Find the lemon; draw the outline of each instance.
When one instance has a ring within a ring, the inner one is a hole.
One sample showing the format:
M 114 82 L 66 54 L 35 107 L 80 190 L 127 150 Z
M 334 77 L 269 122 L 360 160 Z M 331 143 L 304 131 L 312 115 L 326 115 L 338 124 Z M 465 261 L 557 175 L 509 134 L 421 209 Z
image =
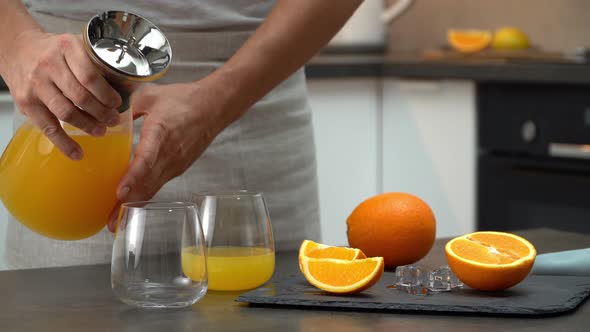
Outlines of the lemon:
M 503 27 L 496 30 L 493 37 L 492 43 L 492 47 L 497 50 L 521 50 L 526 49 L 530 47 L 529 40 L 527 36 L 524 32 L 517 28 L 511 27 Z

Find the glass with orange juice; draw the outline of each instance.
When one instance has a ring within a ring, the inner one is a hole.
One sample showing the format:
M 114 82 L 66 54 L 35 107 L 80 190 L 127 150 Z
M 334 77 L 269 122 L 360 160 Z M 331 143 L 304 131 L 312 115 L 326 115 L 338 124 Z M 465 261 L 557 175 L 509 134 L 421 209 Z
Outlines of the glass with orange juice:
M 275 264 L 275 254 L 271 223 L 264 198 L 262 192 L 238 191 L 232 192 L 202 193 L 193 195 L 193 199 L 198 206 L 200 218 L 208 246 L 207 255 L 207 264 L 209 289 L 220 291 L 235 291 L 253 289 L 266 283 L 273 275 Z M 187 276 L 191 277 L 191 270 L 200 271 L 195 266 L 199 256 L 193 253 L 193 248 L 185 247 L 182 253 L 183 268 Z
M 70 125 L 62 123 L 63 130 L 81 146 L 84 155 L 81 161 L 73 161 L 64 156 L 40 130 L 27 119 L 18 129 L 0 159 L 0 198 L 9 212 L 20 222 L 35 232 L 51 238 L 63 240 L 75 240 L 88 237 L 100 231 L 107 223 L 111 213 L 117 204 L 116 188 L 128 165 L 132 148 L 132 112 L 129 108 L 129 95 L 140 83 L 157 80 L 167 71 L 172 54 L 169 42 L 159 29 L 145 18 L 123 11 L 106 11 L 91 18 L 82 33 L 86 53 L 97 69 L 121 95 L 123 102 L 120 108 L 120 122 L 116 127 L 108 128 L 104 137 L 93 137 Z

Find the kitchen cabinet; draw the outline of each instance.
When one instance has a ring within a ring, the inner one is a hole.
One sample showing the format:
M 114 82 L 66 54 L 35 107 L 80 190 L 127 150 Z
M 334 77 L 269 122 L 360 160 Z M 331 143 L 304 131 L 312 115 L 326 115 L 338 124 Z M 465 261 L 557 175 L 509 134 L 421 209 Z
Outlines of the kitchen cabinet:
M 314 125 L 314 132 L 317 154 L 322 241 L 327 244 L 338 245 L 347 245 L 346 219 L 357 204 L 378 192 L 380 180 L 378 170 L 380 166 L 378 148 L 379 144 L 380 82 L 377 78 L 349 79 L 308 79 L 308 86 Z
M 0 91 L 0 153 L 2 152 L 12 137 L 12 121 L 13 103 L 10 94 L 6 91 Z M 3 205 L 0 203 L 0 271 L 6 268 L 4 261 L 4 242 L 6 234 L 6 227 L 8 215 Z
M 354 207 L 367 198 L 382 192 L 397 191 L 412 193 L 422 198 L 432 207 L 437 219 L 437 237 L 454 236 L 475 231 L 475 209 L 476 129 L 475 83 L 471 81 L 455 80 L 424 80 L 364 78 L 360 79 L 308 79 L 308 86 L 313 115 L 317 154 L 321 218 L 323 241 L 328 244 L 338 245 L 347 244 L 346 231 L 346 219 Z
M 413 193 L 425 200 L 432 207 L 437 220 L 437 237 L 447 237 L 466 233 L 474 230 L 476 150 L 476 129 L 475 83 L 471 81 L 455 80 L 425 80 L 425 81 L 389 78 L 383 81 L 383 121 L 382 164 L 383 191 L 399 191 Z

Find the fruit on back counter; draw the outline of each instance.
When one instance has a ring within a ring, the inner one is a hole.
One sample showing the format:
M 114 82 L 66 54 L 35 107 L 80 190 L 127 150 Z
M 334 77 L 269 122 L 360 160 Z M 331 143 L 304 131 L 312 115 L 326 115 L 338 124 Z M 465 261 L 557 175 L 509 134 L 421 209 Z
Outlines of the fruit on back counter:
M 450 45 L 456 50 L 463 53 L 473 53 L 478 52 L 483 50 L 489 46 L 492 40 L 492 33 L 488 31 L 484 30 L 457 30 L 453 29 L 448 31 L 447 35 L 447 39 Z
M 465 29 L 450 29 L 447 33 L 447 39 L 450 46 L 457 51 L 463 53 L 476 53 L 484 50 L 491 46 L 495 51 L 525 50 L 531 47 L 528 36 L 520 29 L 513 27 L 501 27 L 492 32 L 488 30 Z
M 524 32 L 517 28 L 511 27 L 503 27 L 496 30 L 493 37 L 491 46 L 496 50 L 524 50 L 530 48 L 529 38 Z
M 391 192 L 377 195 L 367 199 L 359 204 L 352 212 L 347 220 L 347 234 L 349 246 L 360 249 L 369 257 L 380 256 L 384 258 L 385 266 L 389 268 L 415 263 L 427 254 L 433 246 L 436 233 L 436 223 L 434 213 L 427 203 L 415 195 L 399 192 Z
M 306 239 L 301 245 L 299 251 L 299 265 L 303 274 L 310 284 L 320 289 L 331 293 L 340 294 L 351 294 L 360 292 L 372 286 L 379 281 L 383 274 L 384 270 L 384 262 L 383 257 L 378 257 L 366 258 L 365 254 L 357 248 L 353 248 L 330 246 L 314 242 Z
M 529 273 L 534 263 L 536 255 L 535 247 L 526 239 L 510 233 L 487 231 L 481 231 L 457 237 L 448 242 L 445 247 L 448 264 L 457 277 L 468 286 L 476 289 L 488 291 L 498 291 L 514 286 L 523 280 Z

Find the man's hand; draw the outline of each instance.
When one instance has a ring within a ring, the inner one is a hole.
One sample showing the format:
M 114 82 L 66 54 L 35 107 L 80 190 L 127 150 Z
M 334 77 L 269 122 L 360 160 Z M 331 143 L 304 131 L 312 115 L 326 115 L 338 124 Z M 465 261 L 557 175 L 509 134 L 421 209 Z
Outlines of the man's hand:
M 143 116 L 144 120 L 134 158 L 116 190 L 119 201 L 138 201 L 151 199 L 165 183 L 173 178 L 182 174 L 205 150 L 221 130 L 230 122 L 225 118 L 223 94 L 216 91 L 205 79 L 194 83 L 186 84 L 154 85 L 141 88 L 132 95 L 131 106 L 135 118 Z M 115 221 L 112 217 L 108 226 L 112 232 L 115 227 Z
M 133 162 L 117 189 L 118 198 L 122 201 L 133 201 L 150 199 L 169 180 L 183 173 L 203 152 L 221 130 L 237 119 L 276 86 L 305 64 L 342 26 L 363 0 L 341 0 L 336 2 L 311 0 L 290 1 L 278 0 L 266 20 L 237 52 L 223 65 L 204 79 L 195 83 L 150 87 L 135 93 L 132 98 L 131 108 L 136 115 L 144 115 L 145 119 Z M 111 217 L 109 228 L 112 232 L 115 227 L 115 218 Z
M 79 145 L 67 135 L 60 124 L 60 120 L 68 123 L 94 136 L 103 136 L 107 126 L 115 126 L 118 122 L 119 116 L 115 108 L 121 104 L 120 96 L 99 73 L 87 55 L 80 35 L 58 35 L 37 31 L 26 31 L 21 33 L 14 39 L 10 49 L 4 52 L 1 65 L 2 74 L 14 98 L 17 107 L 23 113 L 68 157 L 75 160 L 81 159 L 83 153 Z

